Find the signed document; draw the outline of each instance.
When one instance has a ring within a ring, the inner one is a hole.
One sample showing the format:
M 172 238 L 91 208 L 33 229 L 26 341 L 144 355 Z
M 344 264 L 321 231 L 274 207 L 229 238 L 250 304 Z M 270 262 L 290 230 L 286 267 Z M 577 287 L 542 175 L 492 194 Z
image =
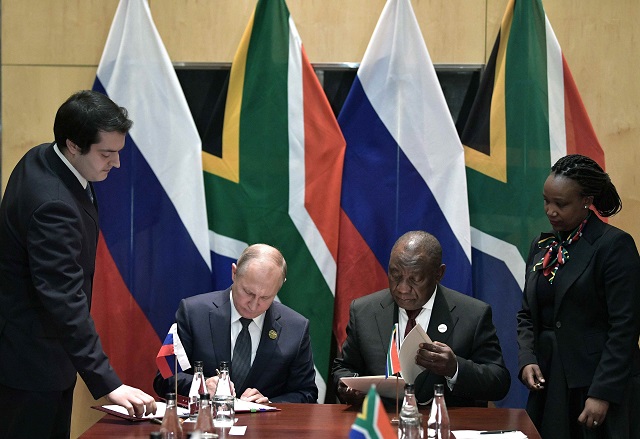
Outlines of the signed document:
M 409 333 L 402 343 L 400 350 L 399 357 L 401 369 L 401 374 L 405 382 L 413 384 L 420 373 L 426 369 L 416 364 L 415 359 L 420 343 L 432 343 L 430 338 L 418 323 Z

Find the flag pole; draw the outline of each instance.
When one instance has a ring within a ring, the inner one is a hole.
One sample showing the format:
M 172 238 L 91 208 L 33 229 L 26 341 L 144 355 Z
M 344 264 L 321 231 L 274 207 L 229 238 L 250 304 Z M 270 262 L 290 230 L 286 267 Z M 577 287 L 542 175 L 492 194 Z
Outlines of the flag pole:
M 392 424 L 399 424 L 399 406 L 398 402 L 399 398 L 399 379 L 397 373 L 396 375 L 396 410 L 395 417 L 392 418 L 391 421 Z
M 175 389 L 176 401 L 176 405 L 177 407 L 178 395 L 178 387 L 177 380 L 178 368 L 178 364 L 177 355 L 174 355 L 174 379 Z

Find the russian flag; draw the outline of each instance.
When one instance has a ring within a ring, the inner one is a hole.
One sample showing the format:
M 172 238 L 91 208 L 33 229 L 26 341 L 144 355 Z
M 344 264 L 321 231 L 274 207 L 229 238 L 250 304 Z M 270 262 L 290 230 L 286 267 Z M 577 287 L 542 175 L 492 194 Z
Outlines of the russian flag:
M 156 357 L 156 364 L 162 376 L 166 379 L 176 374 L 176 366 L 179 372 L 189 369 L 191 366 L 181 341 L 177 332 L 177 325 L 175 322 L 171 327 Z
M 389 0 L 384 8 L 355 79 L 338 119 L 347 143 L 343 173 L 337 285 L 334 330 L 340 347 L 344 341 L 349 305 L 354 298 L 388 287 L 386 271 L 392 246 L 399 236 L 410 230 L 424 230 L 434 235 L 442 243 L 444 264 L 448 267 L 442 284 L 466 294 L 471 294 L 471 249 L 467 190 L 463 150 L 409 0 Z
M 121 167 L 110 174 L 109 179 L 95 185 L 98 200 L 101 232 L 98 250 L 94 283 L 93 314 L 105 348 L 116 371 L 125 382 L 151 393 L 156 369 L 155 359 L 165 330 L 174 322 L 174 314 L 182 298 L 212 290 L 212 284 L 205 198 L 204 193 L 200 139 L 170 59 L 156 29 L 146 0 L 122 0 L 118 7 L 97 72 L 94 89 L 103 92 L 118 104 L 126 108 L 134 123 L 120 157 Z

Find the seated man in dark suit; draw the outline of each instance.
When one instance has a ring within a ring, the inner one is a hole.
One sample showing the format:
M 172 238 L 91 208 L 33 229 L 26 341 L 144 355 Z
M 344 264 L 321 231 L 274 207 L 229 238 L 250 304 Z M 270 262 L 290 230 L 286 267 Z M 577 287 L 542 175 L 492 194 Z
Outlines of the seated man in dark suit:
M 510 375 L 504 364 L 501 349 L 492 320 L 491 308 L 485 303 L 439 285 L 446 268 L 442 261 L 442 248 L 436 238 L 426 232 L 414 231 L 405 234 L 397 240 L 391 252 L 388 270 L 389 288 L 354 300 L 351 305 L 346 339 L 338 358 L 334 361 L 333 374 L 338 396 L 343 402 L 354 404 L 360 402 L 365 395 L 340 383 L 341 377 L 384 375 L 392 328 L 395 323 L 399 324 L 399 343 L 404 340 L 405 330 L 420 323 L 434 343 L 422 343 L 416 354 L 416 363 L 426 369 L 416 378 L 415 391 L 419 403 L 432 399 L 434 384 L 439 383 L 445 384 L 445 400 L 449 406 L 486 406 L 488 400 L 498 400 L 505 397 L 510 387 Z
M 318 397 L 309 332 L 309 321 L 293 310 L 274 300 L 286 278 L 286 263 L 281 253 L 275 248 L 262 244 L 256 244 L 245 249 L 236 264 L 232 264 L 232 275 L 233 283 L 229 289 L 194 296 L 182 300 L 176 315 L 179 336 L 190 361 L 203 361 L 207 388 L 210 394 L 214 395 L 217 384 L 216 368 L 222 360 L 231 363 L 231 378 L 238 398 L 259 403 L 276 402 L 314 403 Z M 250 337 L 250 359 L 246 359 L 249 372 L 243 373 L 239 364 L 242 356 L 234 349 L 248 329 Z M 193 370 L 177 373 L 179 395 L 188 395 L 193 376 Z M 158 373 L 154 381 L 154 388 L 160 396 L 174 389 L 173 378 L 165 379 Z

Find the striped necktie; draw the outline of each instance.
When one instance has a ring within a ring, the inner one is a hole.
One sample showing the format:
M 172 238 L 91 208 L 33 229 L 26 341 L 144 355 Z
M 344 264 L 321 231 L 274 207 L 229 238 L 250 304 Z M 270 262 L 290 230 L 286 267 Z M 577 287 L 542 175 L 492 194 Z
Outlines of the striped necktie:
M 92 203 L 94 203 L 94 197 L 91 189 L 91 185 L 88 181 L 85 190 L 87 194 L 87 195 Z
M 242 387 L 251 366 L 251 339 L 248 326 L 254 320 L 242 317 L 241 316 L 240 321 L 243 327 L 238 336 L 234 347 L 232 363 L 232 380 L 237 388 Z

